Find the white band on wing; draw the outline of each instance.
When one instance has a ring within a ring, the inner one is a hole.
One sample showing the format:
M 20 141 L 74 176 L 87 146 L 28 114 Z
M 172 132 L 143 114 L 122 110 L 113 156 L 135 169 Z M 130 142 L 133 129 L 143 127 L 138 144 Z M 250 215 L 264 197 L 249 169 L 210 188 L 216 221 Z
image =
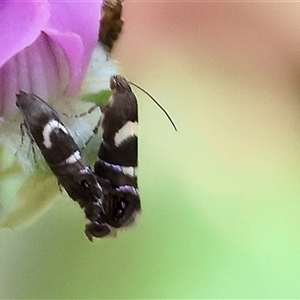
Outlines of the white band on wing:
M 128 121 L 123 127 L 119 129 L 119 130 L 115 135 L 114 140 L 115 144 L 117 147 L 123 143 L 124 141 L 133 136 L 137 136 L 138 130 L 138 123 L 136 122 Z
M 52 143 L 50 137 L 53 130 L 57 129 L 61 129 L 64 133 L 69 134 L 69 133 L 65 126 L 64 126 L 59 122 L 56 120 L 53 119 L 49 121 L 45 126 L 42 133 L 43 137 L 43 143 L 46 148 L 49 149 L 52 147 Z

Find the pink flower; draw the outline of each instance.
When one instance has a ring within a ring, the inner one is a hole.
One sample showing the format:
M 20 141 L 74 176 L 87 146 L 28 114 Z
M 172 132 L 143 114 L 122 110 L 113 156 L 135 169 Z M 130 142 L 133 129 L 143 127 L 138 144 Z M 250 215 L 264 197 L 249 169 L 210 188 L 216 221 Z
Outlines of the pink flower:
M 45 100 L 56 97 L 75 94 L 79 89 L 89 63 L 92 52 L 97 42 L 100 12 L 102 0 L 94 1 L 78 1 L 74 2 L 49 0 L 33 1 L 1 1 L 0 6 L 0 18 L 1 22 L 0 31 L 0 83 L 1 87 L 0 98 L 0 115 L 6 115 L 16 111 L 15 100 L 15 95 L 20 89 L 37 94 Z

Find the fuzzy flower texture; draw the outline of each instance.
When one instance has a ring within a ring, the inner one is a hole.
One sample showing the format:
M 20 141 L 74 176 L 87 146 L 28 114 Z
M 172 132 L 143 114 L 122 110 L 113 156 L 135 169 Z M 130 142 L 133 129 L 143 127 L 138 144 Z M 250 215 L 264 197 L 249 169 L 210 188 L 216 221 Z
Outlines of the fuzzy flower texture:
M 55 177 L 49 171 L 44 176 L 37 168 L 29 177 L 24 175 L 24 165 L 17 160 L 7 146 L 16 137 L 9 132 L 10 128 L 17 128 L 20 123 L 7 126 L 8 121 L 20 116 L 16 104 L 16 94 L 21 90 L 34 93 L 46 101 L 54 100 L 58 102 L 62 99 L 75 97 L 78 93 L 89 66 L 97 42 L 102 1 L 63 1 L 47 0 L 33 1 L 0 1 L 0 82 L 1 86 L 0 99 L 0 227 L 15 227 L 21 224 L 23 219 L 28 219 L 47 202 L 59 194 Z M 19 131 L 15 145 L 21 141 Z

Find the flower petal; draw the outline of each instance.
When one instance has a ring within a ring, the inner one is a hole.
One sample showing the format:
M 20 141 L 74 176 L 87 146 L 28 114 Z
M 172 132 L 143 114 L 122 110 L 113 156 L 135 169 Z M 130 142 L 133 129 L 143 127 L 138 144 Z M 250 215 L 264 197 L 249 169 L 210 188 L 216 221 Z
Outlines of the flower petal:
M 2 1 L 0 4 L 0 18 L 1 22 L 0 31 L 0 43 L 1 47 L 0 56 L 0 67 L 18 52 L 34 42 L 39 35 L 42 28 L 44 28 L 50 16 L 48 1 L 31 2 L 13 1 Z
M 78 91 L 79 86 L 86 72 L 93 50 L 97 43 L 99 27 L 99 21 L 102 3 L 102 0 L 94 1 L 88 3 L 84 0 L 74 2 L 64 1 L 54 1 L 49 1 L 51 4 L 51 16 L 44 32 L 50 36 L 53 40 L 59 44 L 65 53 L 68 60 L 70 71 L 70 81 L 68 91 L 71 94 Z
M 60 96 L 66 89 L 69 79 L 69 71 L 68 62 L 65 55 L 60 47 L 45 34 L 42 33 L 34 43 L 17 54 L 8 61 L 0 70 L 0 83 L 2 88 L 0 92 L 0 96 L 1 100 L 0 105 L 0 115 L 7 114 L 14 112 L 17 110 L 15 103 L 15 94 L 20 90 L 24 90 L 28 92 L 32 92 L 38 95 L 47 101 L 51 98 Z
M 31 1 L 0 2 L 0 17 L 3 24 L 0 29 L 0 44 L 9 46 L 1 48 L 0 59 L 0 83 L 2 88 L 0 94 L 0 115 L 9 114 L 16 111 L 15 102 L 15 94 L 20 90 L 35 93 L 47 101 L 51 98 L 61 98 L 62 94 L 74 95 L 79 89 L 91 58 L 92 52 L 97 43 L 99 24 L 99 18 L 102 2 L 101 0 L 92 2 L 80 1 L 73 2 L 63 1 Z

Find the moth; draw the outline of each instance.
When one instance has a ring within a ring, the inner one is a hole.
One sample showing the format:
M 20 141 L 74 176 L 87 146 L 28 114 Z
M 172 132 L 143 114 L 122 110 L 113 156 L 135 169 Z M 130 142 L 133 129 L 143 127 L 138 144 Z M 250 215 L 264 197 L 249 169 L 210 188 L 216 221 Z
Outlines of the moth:
M 102 138 L 98 154 L 98 160 L 94 166 L 94 172 L 101 180 L 103 189 L 107 189 L 107 183 L 109 182 L 111 201 L 108 201 L 110 207 L 106 207 L 106 201 L 103 205 L 108 213 L 110 208 L 116 208 L 116 215 L 107 223 L 115 227 L 119 227 L 124 225 L 131 219 L 133 214 L 141 209 L 140 201 L 137 188 L 137 173 L 138 163 L 137 159 L 138 145 L 137 135 L 138 133 L 138 121 L 137 100 L 125 78 L 118 76 L 112 76 L 110 83 L 110 87 L 112 91 L 112 95 L 107 105 L 102 110 L 103 115 L 101 120 Z
M 136 217 L 141 211 L 141 203 L 138 190 L 137 176 L 138 164 L 138 107 L 137 100 L 129 84 L 131 84 L 137 87 L 147 94 L 163 111 L 169 119 L 175 130 L 177 130 L 175 124 L 162 106 L 147 92 L 136 84 L 128 81 L 122 76 L 117 75 L 111 77 L 110 82 L 111 96 L 106 105 L 95 105 L 87 112 L 89 113 L 99 106 L 102 112 L 102 115 L 93 131 L 96 135 L 100 126 L 102 130 L 102 139 L 98 153 L 98 159 L 94 166 L 94 171 L 103 190 L 103 206 L 106 213 L 99 222 L 106 222 L 110 227 L 112 231 L 116 228 L 126 227 L 134 223 Z M 93 223 L 88 230 L 93 233 L 93 237 L 97 237 L 97 230 L 93 231 Z M 90 137 L 86 143 L 92 138 Z
M 110 82 L 110 86 L 112 93 L 107 105 L 101 107 L 102 115 L 99 124 L 102 130 L 102 139 L 98 153 L 98 159 L 94 166 L 94 171 L 103 190 L 103 204 L 105 215 L 100 221 L 104 221 L 113 228 L 126 227 L 133 223 L 137 214 L 141 211 L 141 204 L 138 191 L 137 178 L 137 172 L 138 162 L 137 158 L 138 144 L 137 136 L 138 124 L 137 100 L 125 78 L 118 76 L 112 76 Z M 92 232 L 93 223 L 88 230 Z M 96 126 L 94 132 L 99 131 Z M 95 231 L 93 236 L 98 235 Z
M 85 215 L 89 222 L 86 226 L 86 235 L 89 236 L 89 228 L 93 228 L 94 231 L 97 230 L 97 237 L 104 237 L 110 233 L 109 226 L 102 220 L 104 215 L 103 204 L 104 195 L 101 187 L 94 173 L 83 157 L 79 148 L 73 139 L 69 131 L 61 121 L 56 111 L 42 99 L 33 94 L 20 91 L 17 95 L 16 105 L 20 110 L 23 117 L 25 128 L 32 143 L 36 143 L 47 163 L 58 180 L 59 184 L 63 186 L 67 193 L 73 200 L 77 202 L 84 211 Z
M 110 53 L 118 37 L 122 30 L 123 24 L 123 20 L 121 19 L 122 15 L 122 0 L 104 0 L 102 7 L 102 16 L 100 22 L 100 27 L 98 37 L 99 42 L 103 44 L 108 52 Z

